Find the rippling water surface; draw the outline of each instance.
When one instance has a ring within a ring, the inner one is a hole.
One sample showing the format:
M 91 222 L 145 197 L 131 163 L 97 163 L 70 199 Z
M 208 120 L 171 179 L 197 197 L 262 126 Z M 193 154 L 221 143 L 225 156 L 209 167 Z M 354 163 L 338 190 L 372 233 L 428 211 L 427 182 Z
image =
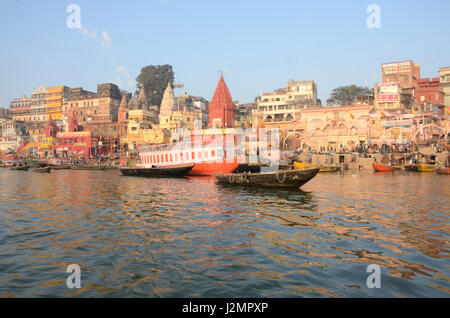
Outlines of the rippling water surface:
M 250 189 L 217 185 L 209 178 L 173 179 L 150 179 L 120 176 L 119 171 L 52 171 L 49 175 L 0 169 L 0 297 L 222 297 L 450 297 L 449 255 L 450 177 L 443 175 L 409 173 L 377 174 L 368 171 L 342 174 L 321 174 L 297 191 Z M 66 287 L 66 267 L 72 263 L 80 265 L 82 288 L 71 290 Z M 369 289 L 366 284 L 368 264 L 378 264 L 381 268 L 381 289 Z

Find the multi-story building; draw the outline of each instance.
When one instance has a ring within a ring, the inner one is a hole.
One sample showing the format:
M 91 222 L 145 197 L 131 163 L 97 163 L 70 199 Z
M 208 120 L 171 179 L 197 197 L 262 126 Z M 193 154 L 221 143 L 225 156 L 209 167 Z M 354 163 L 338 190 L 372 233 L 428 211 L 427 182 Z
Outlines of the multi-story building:
M 448 107 L 450 107 L 450 67 L 442 67 L 439 72 L 440 74 L 440 85 L 442 90 L 444 94 L 444 105 Z
M 40 86 L 32 91 L 31 101 L 31 105 L 30 109 L 31 113 L 31 121 L 40 122 L 45 122 L 47 121 L 46 110 L 47 90 L 44 85 L 40 85 Z
M 70 110 L 74 108 L 78 121 L 78 123 L 86 130 L 92 131 L 94 134 L 98 134 L 110 136 L 118 136 L 117 126 L 118 114 L 120 104 L 122 96 L 119 89 L 115 84 L 108 83 L 106 84 L 97 84 L 97 93 L 84 90 L 81 88 L 75 88 L 70 90 L 67 105 L 64 110 L 65 114 L 64 118 L 67 119 Z
M 28 142 L 29 138 L 27 134 L 25 129 L 24 122 L 20 121 L 12 120 L 3 120 L 2 123 L 2 135 L 0 141 L 0 151 L 6 152 L 7 151 L 16 149 L 24 145 Z
M 48 119 L 51 116 L 53 120 L 54 120 L 60 125 L 62 124 L 63 116 L 63 105 L 64 101 L 68 99 L 69 88 L 65 86 L 57 86 L 53 87 L 47 87 L 46 110 L 46 115 Z
M 257 99 L 257 107 L 256 111 L 265 122 L 279 122 L 295 120 L 297 111 L 305 108 L 316 107 L 318 106 L 317 93 L 317 86 L 315 82 L 311 80 L 307 81 L 295 81 L 291 80 L 287 83 L 287 87 L 278 90 L 272 93 L 264 93 L 259 97 Z
M 382 73 L 382 84 L 391 83 L 398 83 L 403 89 L 405 94 L 411 94 L 413 99 L 415 96 L 415 91 L 419 81 L 420 77 L 420 68 L 418 64 L 410 60 L 406 61 L 385 63 L 381 65 Z
M 30 121 L 31 117 L 31 107 L 32 99 L 24 95 L 20 98 L 15 99 L 11 102 L 10 107 L 10 113 L 13 120 L 20 121 Z
M 374 106 L 378 110 L 383 110 L 392 112 L 397 111 L 410 112 L 413 105 L 412 95 L 408 92 L 399 84 L 395 82 L 388 82 L 386 83 L 376 83 L 374 88 L 375 102 Z
M 444 93 L 440 85 L 440 77 L 436 78 L 431 78 L 433 79 L 425 78 L 418 80 L 418 86 L 416 90 L 417 103 L 421 110 L 430 110 L 434 107 L 443 108 L 444 104 Z

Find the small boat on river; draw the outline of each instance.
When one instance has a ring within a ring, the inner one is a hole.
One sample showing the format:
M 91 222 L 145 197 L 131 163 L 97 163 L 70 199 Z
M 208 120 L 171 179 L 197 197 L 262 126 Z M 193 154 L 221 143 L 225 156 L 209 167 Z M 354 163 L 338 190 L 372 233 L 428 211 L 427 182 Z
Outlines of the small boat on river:
M 418 165 L 416 164 L 405 164 L 403 167 L 405 171 L 418 171 Z
M 62 170 L 71 169 L 71 166 L 69 165 L 52 165 L 50 166 L 51 170 Z
M 391 172 L 395 170 L 395 168 L 391 166 L 388 166 L 383 164 L 377 163 L 372 163 L 374 171 L 379 172 Z
M 32 169 L 32 172 L 41 173 L 49 173 L 51 169 L 49 166 L 45 166 L 47 167 L 41 167 Z
M 320 171 L 318 172 L 336 172 L 342 169 L 341 168 L 341 167 L 333 165 L 321 165 L 320 167 Z
M 447 167 L 440 167 L 436 168 L 436 173 L 439 174 L 445 174 L 450 175 L 450 169 L 449 167 L 445 168 Z
M 120 168 L 120 171 L 123 176 L 129 176 L 152 177 L 183 177 L 187 175 L 191 171 L 195 164 L 189 164 L 187 165 L 178 165 L 162 167 L 143 168 L 137 167 L 126 167 Z
M 418 164 L 418 171 L 421 172 L 435 172 L 436 170 L 436 169 L 435 165 L 422 163 L 420 164 Z
M 69 167 L 73 170 L 104 170 L 104 166 L 102 165 L 73 165 Z
M 10 167 L 10 170 L 21 171 L 28 171 L 29 167 L 30 166 L 25 165 L 23 166 L 14 166 Z
M 245 172 L 241 173 L 213 174 L 218 183 L 230 184 L 253 187 L 291 188 L 298 188 L 300 187 L 315 177 L 321 168 L 315 167 L 313 168 L 279 170 L 275 172 L 257 173 L 253 173 Z

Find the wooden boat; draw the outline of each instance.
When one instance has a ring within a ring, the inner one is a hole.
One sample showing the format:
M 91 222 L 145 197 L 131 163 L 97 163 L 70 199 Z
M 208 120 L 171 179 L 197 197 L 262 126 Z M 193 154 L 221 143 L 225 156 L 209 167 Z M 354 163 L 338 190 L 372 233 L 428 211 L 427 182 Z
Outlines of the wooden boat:
M 418 171 L 418 165 L 416 164 L 407 164 L 403 166 L 404 170 L 407 171 Z
M 100 165 L 73 165 L 69 167 L 73 170 L 104 170 L 104 166 Z
M 340 170 L 341 168 L 342 167 L 331 165 L 321 165 L 320 167 L 320 171 L 318 172 L 335 172 Z
M 120 168 L 120 171 L 123 176 L 129 176 L 152 177 L 182 177 L 187 175 L 193 168 L 195 164 L 189 164 L 187 165 L 178 165 L 162 167 L 147 168 L 131 167 L 126 167 Z
M 29 167 L 30 166 L 24 165 L 26 166 L 14 166 L 10 167 L 10 170 L 23 171 L 28 171 Z
M 450 168 L 441 167 L 437 167 L 439 168 L 436 168 L 436 173 L 439 174 L 446 174 L 450 175 Z
M 299 169 L 314 168 L 315 166 L 311 164 L 303 163 L 294 161 L 294 167 L 295 169 Z
M 69 165 L 52 165 L 50 166 L 51 170 L 62 170 L 71 169 L 71 166 Z
M 421 172 L 435 172 L 436 168 L 435 165 L 427 164 L 425 164 L 421 163 L 423 164 L 418 164 L 418 171 Z
M 390 172 L 395 170 L 394 167 L 385 165 L 378 163 L 373 163 L 373 169 L 378 172 Z
M 245 172 L 241 173 L 215 174 L 214 175 L 218 183 L 238 185 L 254 187 L 294 188 L 298 188 L 314 178 L 321 169 L 317 167 L 312 168 L 298 169 L 279 170 L 275 172 L 267 173 L 249 173 Z
M 47 167 L 43 167 L 37 168 L 32 169 L 33 172 L 40 173 L 49 173 L 51 169 L 48 165 Z

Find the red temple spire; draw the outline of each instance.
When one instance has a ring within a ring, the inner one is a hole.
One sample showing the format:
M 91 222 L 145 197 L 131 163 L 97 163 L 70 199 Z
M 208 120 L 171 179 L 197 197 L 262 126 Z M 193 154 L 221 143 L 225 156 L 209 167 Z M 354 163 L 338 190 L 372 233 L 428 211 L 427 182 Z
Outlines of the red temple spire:
M 45 130 L 45 137 L 50 138 L 48 137 L 52 137 L 55 138 L 58 130 L 56 125 L 53 120 L 51 114 L 50 117 L 48 119 Z
M 231 95 L 227 86 L 223 78 L 223 74 L 222 73 L 209 107 L 209 126 L 213 128 L 229 128 L 233 127 L 234 113 L 234 107 Z

